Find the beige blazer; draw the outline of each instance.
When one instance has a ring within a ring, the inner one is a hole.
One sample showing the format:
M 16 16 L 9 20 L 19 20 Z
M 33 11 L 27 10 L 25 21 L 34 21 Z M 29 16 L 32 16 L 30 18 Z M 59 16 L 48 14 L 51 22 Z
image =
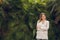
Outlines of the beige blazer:
M 48 39 L 48 33 L 49 25 L 49 21 L 45 20 L 44 23 L 42 22 L 37 21 L 37 30 L 36 35 L 37 33 L 36 38 L 37 39 Z

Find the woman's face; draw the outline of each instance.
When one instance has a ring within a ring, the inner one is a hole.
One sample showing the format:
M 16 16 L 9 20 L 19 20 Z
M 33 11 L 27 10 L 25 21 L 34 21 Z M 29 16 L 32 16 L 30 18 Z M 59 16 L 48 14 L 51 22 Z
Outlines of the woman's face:
M 43 13 L 41 16 L 42 21 L 43 20 L 47 19 L 46 18 L 46 17 Z

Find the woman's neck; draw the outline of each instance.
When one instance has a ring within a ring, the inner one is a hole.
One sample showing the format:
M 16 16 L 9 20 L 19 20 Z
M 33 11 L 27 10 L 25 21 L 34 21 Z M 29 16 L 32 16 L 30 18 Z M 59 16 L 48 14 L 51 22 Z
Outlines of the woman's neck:
M 42 24 L 44 24 L 46 20 L 41 20 Z
M 47 20 L 40 20 L 44 22 Z

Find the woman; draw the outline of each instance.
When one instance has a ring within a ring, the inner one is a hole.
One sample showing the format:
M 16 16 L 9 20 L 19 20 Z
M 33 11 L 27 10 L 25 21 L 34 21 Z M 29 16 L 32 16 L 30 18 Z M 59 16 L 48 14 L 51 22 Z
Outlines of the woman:
M 50 21 L 46 20 L 46 16 L 45 13 L 41 13 L 39 17 L 39 20 L 37 21 L 37 25 L 36 29 L 37 27 L 37 32 L 36 39 L 39 40 L 48 40 L 48 32 L 49 26 L 49 22 Z

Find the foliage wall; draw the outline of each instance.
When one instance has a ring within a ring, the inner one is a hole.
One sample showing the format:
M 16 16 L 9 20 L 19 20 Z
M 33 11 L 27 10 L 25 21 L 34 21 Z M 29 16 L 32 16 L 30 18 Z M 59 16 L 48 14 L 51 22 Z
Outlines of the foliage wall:
M 59 7 L 60 9 L 59 3 L 60 5 L 59 0 L 0 0 L 0 40 L 36 40 L 35 35 L 36 37 L 36 23 L 38 19 L 38 17 L 41 12 L 45 12 L 47 16 L 47 20 L 51 21 L 50 22 L 49 35 L 49 40 L 59 40 L 60 38 L 60 33 L 59 35 L 60 31 L 59 33 L 60 28 L 59 30 L 60 26 L 59 28 L 60 24 L 59 26 L 60 22 L 59 19 L 60 21 L 60 11 Z

